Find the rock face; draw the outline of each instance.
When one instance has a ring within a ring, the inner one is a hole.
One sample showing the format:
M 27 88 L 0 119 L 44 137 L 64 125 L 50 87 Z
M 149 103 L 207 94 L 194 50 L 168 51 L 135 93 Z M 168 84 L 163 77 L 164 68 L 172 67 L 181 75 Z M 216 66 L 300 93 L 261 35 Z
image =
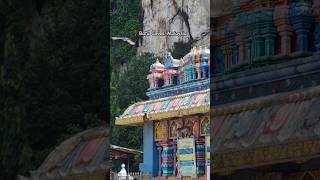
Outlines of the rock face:
M 154 53 L 157 56 L 162 56 L 167 51 L 173 48 L 174 43 L 179 41 L 190 42 L 195 46 L 209 46 L 210 36 L 209 37 L 210 15 L 210 0 L 142 0 L 142 6 L 144 13 L 143 28 L 143 32 L 148 32 L 151 34 L 147 35 L 141 36 L 140 46 L 137 51 L 141 53 L 148 52 Z M 155 35 L 152 33 L 162 33 L 166 34 L 168 32 L 175 33 L 180 33 L 183 35 L 174 35 L 170 36 L 166 35 Z

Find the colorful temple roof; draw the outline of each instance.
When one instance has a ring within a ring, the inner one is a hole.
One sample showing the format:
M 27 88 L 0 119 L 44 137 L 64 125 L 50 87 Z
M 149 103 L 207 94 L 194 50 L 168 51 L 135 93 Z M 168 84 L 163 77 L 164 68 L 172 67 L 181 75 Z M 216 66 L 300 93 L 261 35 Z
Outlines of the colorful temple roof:
M 145 120 L 157 120 L 178 117 L 200 113 L 208 113 L 210 108 L 209 107 L 210 102 L 209 87 L 210 81 L 209 77 L 210 71 L 210 49 L 199 47 L 193 47 L 187 55 L 180 59 L 174 59 L 169 51 L 168 51 L 163 59 L 163 64 L 157 59 L 150 67 L 150 74 L 146 75 L 149 82 L 149 88 L 146 93 L 150 100 L 143 102 L 139 102 L 130 106 L 120 117 L 116 118 L 115 125 L 130 125 L 134 126 L 138 125 L 142 125 Z
M 106 175 L 106 171 L 109 159 L 109 152 L 107 151 L 107 147 L 109 144 L 109 132 L 106 127 L 98 127 L 81 132 L 63 142 L 52 151 L 38 169 L 30 172 L 31 176 L 30 178 L 23 178 L 21 175 L 20 179 L 28 179 L 32 180 L 37 179 L 47 180 L 52 179 L 62 179 L 74 177 L 81 179 L 80 177 L 101 177 L 103 180 Z
M 211 111 L 212 119 L 211 144 L 214 149 L 214 165 L 212 171 L 221 172 L 227 169 L 232 170 L 247 167 L 247 168 L 275 163 L 286 162 L 300 158 L 303 152 L 303 158 L 319 156 L 320 150 L 320 144 L 318 141 L 320 137 L 320 111 L 318 110 L 320 106 L 320 87 L 318 86 L 312 88 L 300 90 L 293 92 L 276 94 L 260 98 L 257 98 L 245 101 L 225 107 L 217 107 Z
M 208 88 L 207 90 L 197 91 L 180 95 L 167 97 L 154 100 L 151 100 L 143 102 L 136 103 L 130 106 L 121 116 L 116 119 L 115 124 L 118 125 L 142 125 L 145 120 L 151 120 L 164 119 L 174 117 L 178 117 L 186 115 L 190 115 L 200 113 L 204 113 L 209 112 L 210 106 L 210 91 Z

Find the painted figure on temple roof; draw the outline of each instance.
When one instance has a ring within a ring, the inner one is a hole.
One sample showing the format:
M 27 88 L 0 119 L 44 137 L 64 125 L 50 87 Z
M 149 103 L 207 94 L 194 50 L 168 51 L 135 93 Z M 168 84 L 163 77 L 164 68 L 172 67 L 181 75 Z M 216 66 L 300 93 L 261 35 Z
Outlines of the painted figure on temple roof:
M 184 57 L 183 56 L 184 64 L 188 64 L 193 62 L 195 49 L 194 47 L 192 48 L 191 48 L 190 52 L 186 55 Z
M 164 58 L 164 62 L 163 60 L 166 69 L 177 69 L 180 65 L 181 67 L 181 63 L 180 60 L 176 59 L 173 58 L 170 52 L 167 52 Z
M 210 49 L 206 48 L 204 48 L 201 52 L 200 61 L 201 61 L 200 65 L 201 73 L 201 78 L 208 78 L 209 74 L 209 64 L 208 64 L 210 56 Z
M 191 64 L 185 64 L 183 67 L 183 69 L 185 76 L 184 82 L 187 82 L 192 81 L 196 79 L 196 68 L 194 64 L 190 63 Z
M 164 86 L 170 86 L 175 85 L 177 84 L 178 74 L 178 69 L 181 65 L 179 60 L 173 58 L 170 52 L 167 52 L 164 58 L 164 60 L 165 70 L 163 74 L 164 78 Z
M 196 47 L 193 47 L 189 53 L 183 58 L 184 60 L 183 70 L 185 74 L 184 81 L 185 82 L 187 82 L 192 81 L 196 79 L 196 70 L 195 59 L 199 58 L 196 56 L 197 51 Z M 199 60 L 200 63 L 200 59 Z M 199 57 L 200 58 L 200 55 Z
M 191 82 L 197 80 L 209 78 L 210 56 L 210 50 L 207 48 L 204 49 L 200 46 L 199 48 L 193 47 L 187 55 L 180 59 L 174 59 L 170 52 L 166 52 L 165 56 L 163 58 L 163 65 L 158 60 L 150 66 L 150 73 L 147 77 L 150 86 L 149 90 L 153 90 L 164 87 L 168 87 L 182 84 Z
M 150 89 L 161 87 L 162 87 L 163 75 L 163 71 L 165 70 L 165 66 L 159 62 L 159 59 L 157 59 L 155 63 L 150 66 L 150 70 L 149 71 L 150 73 L 147 77 L 147 78 L 149 81 Z
M 184 82 L 185 78 L 185 74 L 182 67 L 179 67 L 177 73 L 178 74 L 177 85 L 182 84 Z M 182 63 L 183 65 L 184 60 L 182 58 L 179 60 L 181 65 Z
M 194 54 L 194 62 L 196 69 L 196 74 L 197 72 L 196 76 L 196 79 L 200 79 L 201 77 L 200 61 L 202 51 L 202 47 L 201 46 L 197 48 L 196 49 L 196 50 Z

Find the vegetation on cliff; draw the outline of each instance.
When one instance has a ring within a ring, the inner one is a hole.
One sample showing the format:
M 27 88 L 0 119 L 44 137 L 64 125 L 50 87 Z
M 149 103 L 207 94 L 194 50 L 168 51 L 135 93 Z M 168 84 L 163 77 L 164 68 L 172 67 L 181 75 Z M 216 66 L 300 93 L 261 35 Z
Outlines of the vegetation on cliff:
M 141 56 L 137 56 L 137 48 L 122 41 L 112 41 L 110 38 L 110 64 L 111 68 L 110 91 L 110 106 L 112 135 L 112 139 L 111 143 L 121 146 L 136 149 L 142 150 L 143 141 L 142 136 L 142 127 L 114 126 L 115 118 L 120 115 L 130 105 L 135 102 L 147 99 L 145 93 L 148 87 L 148 83 L 146 79 L 150 65 L 154 60 L 152 54 L 145 54 Z M 133 30 L 138 29 L 142 29 L 142 25 L 140 20 L 142 11 L 141 7 L 140 0 L 131 0 L 130 2 L 121 0 L 110 0 L 110 37 L 127 37 L 136 42 L 137 42 L 139 37 L 134 35 Z M 131 159 L 131 167 L 137 168 L 139 162 L 142 162 L 141 155 L 137 160 Z M 113 167 L 119 170 L 121 161 L 113 161 Z
M 18 173 L 29 177 L 29 170 L 35 170 L 43 161 L 46 156 L 61 142 L 76 133 L 92 127 L 106 124 L 107 84 L 107 61 L 106 46 L 107 42 L 106 7 L 106 1 L 93 0 L 89 1 L 81 0 L 65 0 L 49 1 L 27 0 L 23 1 L 15 0 L 1 0 L 0 5 L 0 98 L 0 118 L 1 122 L 0 133 L 0 179 L 15 179 Z
M 155 62 L 155 57 L 151 54 L 147 54 L 137 55 L 137 48 L 121 41 L 114 41 L 110 40 L 111 65 L 110 98 L 111 115 L 112 137 L 112 143 L 118 145 L 135 149 L 143 150 L 143 131 L 142 127 L 114 126 L 115 118 L 123 113 L 125 109 L 135 102 L 147 100 L 146 92 L 148 88 L 148 82 L 146 78 L 149 71 L 149 66 Z M 111 0 L 110 13 L 111 17 L 110 22 L 111 37 L 127 37 L 138 43 L 138 36 L 134 35 L 133 30 L 138 29 L 143 30 L 142 20 L 143 16 L 143 11 L 140 0 L 131 0 L 130 2 L 121 0 Z M 191 46 L 189 43 L 177 42 L 174 47 L 173 56 L 181 58 L 184 55 L 190 50 Z M 139 156 L 135 159 L 131 158 L 130 162 L 132 169 L 130 170 L 138 170 L 138 163 L 142 161 L 142 157 Z M 113 161 L 113 167 L 119 170 L 121 161 Z

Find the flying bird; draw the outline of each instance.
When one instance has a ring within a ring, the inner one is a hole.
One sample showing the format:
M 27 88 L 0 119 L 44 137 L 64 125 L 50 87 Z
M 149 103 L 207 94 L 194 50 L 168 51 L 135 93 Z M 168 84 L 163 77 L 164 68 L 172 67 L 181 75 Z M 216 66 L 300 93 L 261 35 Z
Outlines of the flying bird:
M 134 45 L 137 44 L 130 39 L 126 37 L 112 37 L 112 40 L 121 40 L 126 42 L 131 45 Z

